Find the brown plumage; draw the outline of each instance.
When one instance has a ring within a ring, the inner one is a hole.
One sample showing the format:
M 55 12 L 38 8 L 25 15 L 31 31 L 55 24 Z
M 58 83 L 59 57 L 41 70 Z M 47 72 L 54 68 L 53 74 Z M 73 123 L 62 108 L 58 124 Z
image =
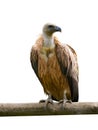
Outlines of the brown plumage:
M 65 100 L 70 100 L 74 102 L 77 102 L 78 100 L 78 69 L 77 56 L 73 48 L 68 45 L 63 45 L 57 38 L 53 36 L 53 33 L 57 31 L 61 31 L 61 30 L 58 26 L 51 24 L 45 24 L 45 25 L 43 28 L 43 34 L 37 39 L 36 43 L 32 47 L 30 56 L 31 64 L 35 72 L 43 87 L 44 91 L 49 97 L 49 99 L 51 98 L 58 101 Z

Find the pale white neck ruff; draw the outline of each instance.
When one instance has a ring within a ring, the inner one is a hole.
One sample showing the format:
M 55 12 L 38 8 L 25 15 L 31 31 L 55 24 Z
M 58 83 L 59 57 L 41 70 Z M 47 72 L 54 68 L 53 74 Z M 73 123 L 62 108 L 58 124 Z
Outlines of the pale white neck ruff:
M 55 46 L 54 42 L 54 38 L 52 34 L 52 36 L 49 36 L 44 33 L 43 34 L 44 41 L 43 46 L 49 48 L 54 48 Z

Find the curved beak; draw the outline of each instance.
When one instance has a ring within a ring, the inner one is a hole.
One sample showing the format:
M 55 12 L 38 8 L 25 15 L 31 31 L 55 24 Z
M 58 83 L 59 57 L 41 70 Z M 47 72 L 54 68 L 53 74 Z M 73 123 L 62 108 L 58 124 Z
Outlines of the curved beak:
M 55 27 L 55 31 L 57 31 L 61 32 L 62 31 L 60 27 L 56 26 Z

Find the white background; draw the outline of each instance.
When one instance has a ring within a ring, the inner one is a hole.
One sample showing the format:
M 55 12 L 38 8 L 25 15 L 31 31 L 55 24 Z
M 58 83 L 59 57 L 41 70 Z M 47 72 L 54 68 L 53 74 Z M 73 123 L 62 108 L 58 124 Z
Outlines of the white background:
M 98 82 L 97 76 L 98 70 L 97 65 L 98 67 L 98 60 L 97 62 L 98 56 L 98 5 L 97 0 L 54 0 L 56 1 L 50 0 L 0 0 L 0 103 L 17 102 L 37 102 L 41 99 L 47 98 L 43 91 L 42 86 L 41 86 L 32 69 L 29 58 L 31 48 L 37 38 L 41 33 L 43 25 L 48 22 L 54 23 L 62 28 L 62 33 L 56 33 L 57 37 L 64 43 L 70 44 L 76 51 L 78 56 L 79 68 L 79 95 L 80 93 L 79 101 L 85 102 L 91 102 L 98 101 Z M 98 122 L 97 124 L 98 116 L 88 116 L 53 116 L 47 117 L 49 116 L 43 117 L 18 117 L 0 118 L 0 127 L 4 130 L 11 129 L 9 130 L 16 129 L 20 129 L 29 130 L 34 128 L 37 129 L 45 129 L 49 128 L 56 129 L 70 129 L 74 128 L 77 130 L 80 128 L 85 128 L 85 129 L 98 127 Z

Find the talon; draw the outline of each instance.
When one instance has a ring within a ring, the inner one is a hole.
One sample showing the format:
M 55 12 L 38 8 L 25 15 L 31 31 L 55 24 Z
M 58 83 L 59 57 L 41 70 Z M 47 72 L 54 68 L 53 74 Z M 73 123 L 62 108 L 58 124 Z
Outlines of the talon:
M 53 100 L 52 99 L 48 99 L 45 101 L 46 107 L 48 104 L 49 103 L 53 104 Z
M 50 94 L 47 99 L 48 100 L 43 100 L 43 99 L 38 102 L 41 103 L 45 103 L 45 107 L 46 105 L 46 108 L 49 103 L 52 104 L 53 104 L 53 101 Z
M 70 100 L 65 100 L 64 98 L 63 103 L 72 103 L 72 101 Z
M 57 103 L 59 104 L 63 103 L 63 100 L 61 100 Z
M 64 109 L 66 104 L 68 103 L 72 103 L 72 101 L 70 100 L 62 99 L 64 100 L 60 100 L 59 103 L 60 104 L 62 104 L 62 109 Z
M 60 100 L 59 103 L 59 104 L 64 103 L 62 104 L 68 103 L 72 103 L 72 101 L 70 100 L 62 99 L 64 100 Z
M 51 99 L 43 100 L 43 99 L 38 102 L 40 103 L 44 103 L 48 104 L 49 103 L 53 104 L 53 100 Z
M 72 101 L 71 100 L 67 100 L 66 103 L 72 103 Z
M 45 103 L 46 100 L 43 99 L 38 102 L 40 103 Z
M 72 101 L 70 100 L 66 100 L 64 99 L 63 105 L 63 109 L 65 107 L 66 103 L 70 103 L 71 105 Z

